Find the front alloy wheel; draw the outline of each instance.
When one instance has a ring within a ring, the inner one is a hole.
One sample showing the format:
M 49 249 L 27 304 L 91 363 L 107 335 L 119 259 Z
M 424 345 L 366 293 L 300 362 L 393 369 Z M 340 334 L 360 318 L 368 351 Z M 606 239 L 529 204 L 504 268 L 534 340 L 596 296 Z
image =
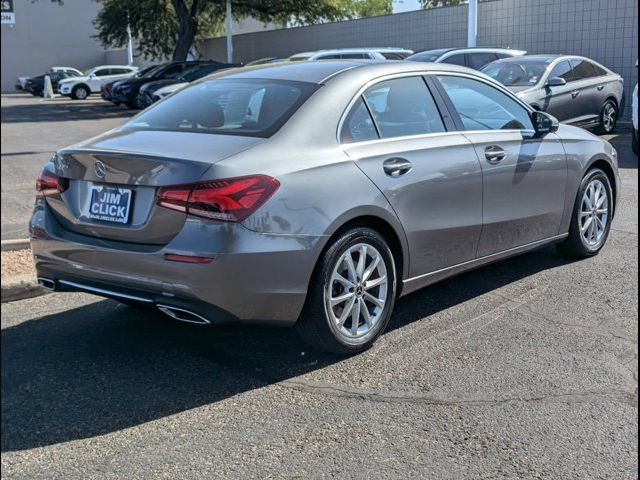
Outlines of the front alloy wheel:
M 396 290 L 396 274 L 393 253 L 384 238 L 377 231 L 364 227 L 356 227 L 341 234 L 329 247 L 319 260 L 311 280 L 305 306 L 296 328 L 305 341 L 317 349 L 336 354 L 351 354 L 360 352 L 370 347 L 386 328 L 395 302 Z

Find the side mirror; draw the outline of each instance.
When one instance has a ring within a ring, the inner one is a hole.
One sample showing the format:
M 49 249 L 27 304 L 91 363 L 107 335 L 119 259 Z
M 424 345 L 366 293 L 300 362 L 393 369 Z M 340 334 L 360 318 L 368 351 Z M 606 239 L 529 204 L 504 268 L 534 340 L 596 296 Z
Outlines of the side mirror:
M 560 77 L 553 77 L 548 80 L 546 84 L 547 87 L 563 86 L 567 84 L 566 80 Z
M 556 132 L 559 127 L 559 121 L 554 117 L 545 112 L 539 111 L 533 111 L 531 117 L 535 131 L 537 137 L 542 137 L 550 133 Z

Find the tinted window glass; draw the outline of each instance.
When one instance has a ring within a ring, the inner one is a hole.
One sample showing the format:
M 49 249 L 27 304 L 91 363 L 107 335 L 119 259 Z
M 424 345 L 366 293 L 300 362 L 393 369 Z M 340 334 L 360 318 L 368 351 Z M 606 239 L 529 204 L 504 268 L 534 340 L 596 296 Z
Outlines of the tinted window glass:
M 608 72 L 603 68 L 597 65 L 592 63 L 593 70 L 594 72 L 594 76 L 601 76 L 608 75 Z
M 478 70 L 490 63 L 498 59 L 497 55 L 493 53 L 483 52 L 474 53 L 468 54 L 468 67 Z
M 572 60 L 571 62 L 572 68 L 573 66 L 574 78 L 577 80 L 594 77 L 595 73 L 593 66 L 590 62 L 583 60 Z
M 434 62 L 439 59 L 442 55 L 449 50 L 443 49 L 439 50 L 432 50 L 415 53 L 407 57 L 406 59 L 411 61 L 430 62 Z
M 481 71 L 506 86 L 531 86 L 536 85 L 545 71 L 546 67 L 544 63 L 510 61 L 505 62 L 498 62 L 487 65 Z
M 161 72 L 161 75 L 165 77 L 181 73 L 184 69 L 184 65 L 180 64 L 179 64 L 167 68 L 167 69 Z
M 442 62 L 444 63 L 453 64 L 457 65 L 464 66 L 466 65 L 465 58 L 465 54 L 458 54 L 447 58 Z
M 359 98 L 345 119 L 341 133 L 341 143 L 349 143 L 377 139 L 378 137 L 373 121 L 363 100 Z
M 574 80 L 573 71 L 571 65 L 568 61 L 562 61 L 555 66 L 551 72 L 548 78 L 557 78 L 555 77 L 563 78 L 567 82 Z
M 463 77 L 445 76 L 439 76 L 438 78 L 452 102 L 462 121 L 466 130 L 498 130 L 502 129 L 533 130 L 533 126 L 528 111 L 516 101 L 497 89 L 479 81 Z
M 147 110 L 127 123 L 123 128 L 128 129 L 161 130 L 267 137 L 275 133 L 319 86 L 313 83 L 262 79 L 222 79 L 209 80 L 180 91 L 166 100 Z
M 105 76 L 110 75 L 111 70 L 109 69 L 100 69 L 95 72 L 94 75 L 99 77 L 101 76 Z
M 339 54 L 326 54 L 328 55 L 324 55 L 316 57 L 317 60 L 339 59 L 343 56 Z
M 386 59 L 393 60 L 402 60 L 406 58 L 407 58 L 407 54 L 403 52 L 380 52 L 382 56 Z
M 346 53 L 341 55 L 342 60 L 343 59 L 369 59 L 371 58 L 368 54 L 364 53 Z
M 382 82 L 371 87 L 364 94 L 365 100 L 370 108 L 381 137 L 385 138 L 445 131 L 443 123 L 434 101 L 424 82 L 421 77 L 407 77 Z

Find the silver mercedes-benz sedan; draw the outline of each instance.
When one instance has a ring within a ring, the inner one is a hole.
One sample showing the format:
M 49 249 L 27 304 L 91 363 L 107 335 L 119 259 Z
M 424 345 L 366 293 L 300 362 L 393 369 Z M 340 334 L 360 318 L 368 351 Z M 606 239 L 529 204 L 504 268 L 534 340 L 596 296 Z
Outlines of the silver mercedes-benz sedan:
M 37 180 L 37 201 L 29 227 L 39 282 L 47 288 L 64 291 L 85 291 L 131 303 L 147 304 L 179 320 L 205 324 L 232 321 L 294 325 L 314 347 L 336 353 L 356 353 L 368 347 L 386 330 L 396 299 L 440 279 L 554 242 L 570 255 L 585 257 L 597 254 L 607 240 L 619 190 L 616 152 L 609 143 L 581 129 L 558 124 L 552 116 L 534 110 L 492 79 L 462 66 L 409 62 L 329 61 L 262 66 L 233 70 L 209 76 L 162 101 L 110 132 L 56 152 Z
M 531 55 L 495 61 L 484 67 L 481 71 L 502 83 L 520 98 L 537 110 L 541 110 L 553 115 L 561 121 L 584 127 L 597 127 L 600 133 L 611 133 L 615 127 L 622 107 L 624 82 L 622 77 L 594 61 L 583 57 L 560 55 Z

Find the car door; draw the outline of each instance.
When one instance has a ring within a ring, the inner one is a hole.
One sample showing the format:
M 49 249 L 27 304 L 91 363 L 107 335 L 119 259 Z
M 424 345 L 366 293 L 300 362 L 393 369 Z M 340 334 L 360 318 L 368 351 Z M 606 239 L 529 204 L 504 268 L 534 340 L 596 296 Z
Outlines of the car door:
M 453 126 L 442 105 L 438 107 L 423 78 L 419 76 L 407 76 L 380 81 L 371 86 L 357 99 L 342 125 L 341 140 L 345 151 L 380 190 L 394 210 L 404 227 L 410 250 L 409 277 L 417 276 L 474 259 L 482 222 L 482 179 L 480 165 L 470 141 L 460 132 L 448 132 L 446 125 Z
M 560 223 L 564 213 L 567 173 L 566 157 L 562 143 L 554 132 L 538 139 L 535 135 L 529 110 L 513 97 L 487 82 L 466 76 L 449 74 L 436 76 L 455 116 L 457 124 L 474 146 L 482 170 L 483 182 L 483 227 L 476 256 L 483 257 L 559 235 Z
M 104 83 L 110 78 L 111 74 L 111 69 L 107 68 L 103 68 L 95 71 L 92 75 L 88 77 L 87 82 L 92 92 L 99 92 L 102 85 Z
M 574 59 L 570 61 L 573 68 L 575 83 L 573 92 L 576 97 L 576 106 L 578 114 L 578 122 L 589 122 L 598 116 L 604 102 L 599 101 L 600 93 L 598 87 L 602 85 L 597 77 L 594 65 L 586 59 Z
M 562 60 L 552 67 L 547 79 L 547 83 L 551 78 L 562 78 L 567 83 L 564 85 L 559 85 L 555 86 L 543 85 L 544 95 L 542 103 L 540 106 L 542 110 L 549 113 L 562 121 L 569 122 L 579 116 L 573 83 L 574 81 L 572 64 L 567 60 Z

